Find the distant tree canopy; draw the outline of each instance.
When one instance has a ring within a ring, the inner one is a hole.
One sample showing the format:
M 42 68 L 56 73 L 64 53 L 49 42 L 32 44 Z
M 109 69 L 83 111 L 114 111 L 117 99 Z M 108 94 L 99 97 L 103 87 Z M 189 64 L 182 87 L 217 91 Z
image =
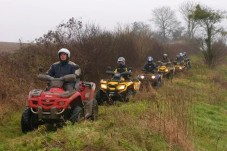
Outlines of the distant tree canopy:
M 199 23 L 200 27 L 205 30 L 206 36 L 204 40 L 203 38 L 204 43 L 202 48 L 205 60 L 209 67 L 213 67 L 214 66 L 216 62 L 215 61 L 217 57 L 219 57 L 220 56 L 214 54 L 219 54 L 214 52 L 218 50 L 212 48 L 213 43 L 214 45 L 215 40 L 215 36 L 220 33 L 221 33 L 222 29 L 223 28 L 218 27 L 216 23 L 220 23 L 224 18 L 224 12 L 222 12 L 218 10 L 216 11 L 211 9 L 207 7 L 203 7 L 199 5 L 197 5 L 194 11 L 190 14 L 190 18 Z

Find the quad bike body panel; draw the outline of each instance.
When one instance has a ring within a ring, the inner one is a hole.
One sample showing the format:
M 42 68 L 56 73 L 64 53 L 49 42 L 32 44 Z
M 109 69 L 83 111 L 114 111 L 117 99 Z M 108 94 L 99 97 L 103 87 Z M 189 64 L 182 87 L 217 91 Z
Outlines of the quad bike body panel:
M 185 71 L 186 69 L 186 67 L 183 61 L 181 64 L 180 62 L 176 62 L 175 60 L 174 65 L 175 69 L 175 73 L 179 73 Z
M 175 74 L 175 68 L 172 64 L 171 62 L 164 63 L 164 62 L 159 61 L 157 62 L 158 66 L 158 73 L 164 75 L 162 76 L 168 79 L 172 79 L 174 74 Z
M 94 113 L 97 117 L 98 108 L 97 107 L 97 102 L 94 97 L 95 87 L 95 83 L 91 82 L 86 82 L 80 81 L 78 88 L 74 89 L 70 91 L 65 91 L 62 87 L 63 82 L 67 80 L 60 78 L 44 77 L 46 76 L 44 74 L 40 79 L 44 81 L 50 81 L 50 87 L 44 90 L 38 89 L 30 90 L 26 108 L 23 114 L 22 113 L 22 118 L 21 123 L 23 132 L 27 132 L 28 130 L 32 130 L 32 128 L 26 128 L 26 125 L 32 125 L 28 117 L 36 116 L 38 120 L 34 123 L 51 123 L 49 124 L 63 122 L 69 120 L 73 123 L 79 120 L 79 118 L 84 119 L 92 117 Z M 38 126 L 33 126 L 36 127 Z
M 119 100 L 120 101 L 125 101 L 125 102 L 129 101 L 129 95 L 131 96 L 135 94 L 139 89 L 141 81 L 137 80 L 126 79 L 122 76 L 124 75 L 128 75 L 132 73 L 119 73 L 109 72 L 109 74 L 112 74 L 112 78 L 110 79 L 104 80 L 103 78 L 100 82 L 100 90 L 97 92 L 96 97 L 97 100 L 99 104 L 101 104 L 106 101 L 107 102 L 112 105 L 115 101 Z

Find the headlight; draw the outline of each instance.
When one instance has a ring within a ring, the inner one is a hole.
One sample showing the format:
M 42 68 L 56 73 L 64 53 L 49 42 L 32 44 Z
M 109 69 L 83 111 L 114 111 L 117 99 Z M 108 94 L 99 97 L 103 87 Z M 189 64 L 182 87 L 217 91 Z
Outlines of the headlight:
M 182 68 L 183 67 L 179 67 L 180 71 Z
M 150 77 L 153 79 L 155 79 L 155 76 L 153 75 Z
M 100 82 L 101 83 L 107 83 L 107 81 L 102 79 Z
M 107 89 L 107 84 L 101 84 L 101 88 L 103 89 Z
M 125 85 L 118 85 L 117 88 L 119 90 L 123 90 L 125 87 Z
M 170 70 L 166 69 L 165 68 L 165 72 L 168 72 Z
M 143 79 L 144 79 L 144 75 L 141 75 L 140 78 Z

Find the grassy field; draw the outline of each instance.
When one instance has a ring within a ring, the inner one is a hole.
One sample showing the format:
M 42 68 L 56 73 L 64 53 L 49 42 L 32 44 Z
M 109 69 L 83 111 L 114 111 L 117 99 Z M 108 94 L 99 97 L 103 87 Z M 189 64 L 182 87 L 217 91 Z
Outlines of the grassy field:
M 20 120 L 22 111 L 13 112 L 10 118 L 5 122 L 0 125 L 0 150 L 40 150 L 44 151 L 77 150 L 128 150 L 132 151 L 163 150 L 172 150 L 176 151 L 187 150 L 222 151 L 227 150 L 227 94 L 226 85 L 227 73 L 227 65 L 222 65 L 217 68 L 212 70 L 203 65 L 201 61 L 198 57 L 192 57 L 192 69 L 182 74 L 178 74 L 172 81 L 165 80 L 164 84 L 158 91 L 154 91 L 147 93 L 138 93 L 133 100 L 125 104 L 119 103 L 113 106 L 100 106 L 99 119 L 93 122 L 89 121 L 83 121 L 77 124 L 73 125 L 69 123 L 63 128 L 53 131 L 47 130 L 44 126 L 40 126 L 38 130 L 23 135 L 20 130 Z

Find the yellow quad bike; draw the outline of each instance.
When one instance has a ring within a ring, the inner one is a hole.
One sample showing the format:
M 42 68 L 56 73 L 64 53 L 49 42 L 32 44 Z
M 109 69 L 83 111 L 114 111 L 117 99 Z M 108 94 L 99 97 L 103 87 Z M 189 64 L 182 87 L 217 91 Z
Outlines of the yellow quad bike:
M 186 62 L 179 62 L 175 61 L 173 62 L 175 69 L 175 74 L 178 73 L 185 71 L 187 68 L 186 64 L 184 63 Z
M 168 79 L 172 79 L 174 74 L 175 74 L 175 68 L 172 64 L 171 62 L 167 62 L 167 63 L 160 61 L 157 62 L 158 68 L 158 73 L 164 75 L 162 76 Z
M 138 80 L 141 81 L 140 87 L 139 90 L 140 91 L 146 90 L 149 91 L 152 89 L 150 88 L 158 88 L 162 85 L 163 81 L 163 79 L 162 81 L 163 77 L 161 73 L 160 75 L 157 71 L 153 72 L 148 72 L 144 71 L 144 73 L 139 75 L 138 76 Z
M 126 76 L 131 76 L 131 72 L 116 73 L 113 71 L 106 71 L 106 73 L 112 75 L 112 78 L 107 80 L 102 79 L 100 82 L 100 89 L 97 91 L 96 96 L 97 101 L 99 105 L 101 105 L 105 102 L 106 102 L 111 105 L 113 104 L 117 101 L 128 102 L 131 98 L 139 89 L 140 85 L 140 81 L 137 79 L 132 80 L 127 78 L 128 79 L 123 78 Z

